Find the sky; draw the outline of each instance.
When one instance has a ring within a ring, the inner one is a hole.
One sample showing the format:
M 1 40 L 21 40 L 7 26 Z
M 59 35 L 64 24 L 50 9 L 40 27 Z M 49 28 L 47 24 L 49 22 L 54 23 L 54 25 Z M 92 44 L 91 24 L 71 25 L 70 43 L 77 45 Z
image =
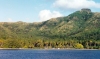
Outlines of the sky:
M 81 10 L 83 8 L 89 8 L 94 12 L 100 12 L 100 0 L 0 0 L 0 22 L 16 22 L 20 21 L 27 22 L 32 22 L 30 23 L 35 22 L 40 22 L 48 20 L 52 18 L 61 17 L 66 16 L 78 10 Z

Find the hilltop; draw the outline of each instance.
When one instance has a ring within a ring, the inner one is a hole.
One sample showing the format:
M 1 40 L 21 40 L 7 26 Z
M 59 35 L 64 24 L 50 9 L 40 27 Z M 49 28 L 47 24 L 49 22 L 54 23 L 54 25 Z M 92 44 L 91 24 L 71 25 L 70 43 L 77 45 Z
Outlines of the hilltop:
M 30 40 L 28 39 L 34 40 L 38 39 L 47 40 L 57 40 L 55 39 L 60 40 L 80 40 L 82 41 L 85 40 L 83 41 L 88 40 L 100 40 L 100 14 L 99 12 L 95 12 L 97 13 L 91 11 L 90 9 L 81 9 L 81 10 L 74 12 L 71 14 L 67 16 L 63 17 L 53 18 L 43 22 L 32 23 L 20 22 L 22 21 L 17 22 L 13 22 L 9 23 L 10 22 L 0 22 L 0 39 L 5 39 L 3 40 L 10 39 L 15 39 L 22 40 L 20 39 Z
M 91 10 L 89 9 L 82 9 L 79 11 L 77 11 L 69 15 L 64 17 L 54 18 L 51 19 L 43 22 L 31 23 L 27 23 L 19 21 L 20 22 L 11 22 L 13 23 L 5 22 L 1 22 L 0 25 L 0 37 L 1 39 L 16 38 L 20 39 L 20 38 L 24 39 L 22 38 L 29 39 L 33 39 L 35 37 L 39 37 L 51 39 L 59 38 L 62 39 L 72 38 L 81 39 L 95 39 L 99 40 L 100 39 L 99 34 L 100 36 L 100 15 L 99 11 L 98 13 L 91 12 Z

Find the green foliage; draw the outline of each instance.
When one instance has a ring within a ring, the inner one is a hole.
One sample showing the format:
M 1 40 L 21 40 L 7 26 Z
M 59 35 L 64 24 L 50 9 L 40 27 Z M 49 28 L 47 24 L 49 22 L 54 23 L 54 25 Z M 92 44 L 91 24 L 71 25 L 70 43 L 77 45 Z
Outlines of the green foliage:
M 21 46 L 18 40 L 9 39 L 4 42 L 4 46 L 2 47 L 9 48 L 20 48 Z
M 74 48 L 79 49 L 83 49 L 84 47 L 82 44 L 76 43 L 74 47 Z
M 53 18 L 47 21 L 36 23 L 27 23 L 19 21 L 20 22 L 11 22 L 13 23 L 5 22 L 1 22 L 0 25 L 0 39 L 2 39 L 6 41 L 1 42 L 0 40 L 0 47 L 17 48 L 21 47 L 22 48 L 36 48 L 34 47 L 42 48 L 47 47 L 51 48 L 49 47 L 58 48 L 72 48 L 77 41 L 77 40 L 81 42 L 81 43 L 84 47 L 85 48 L 99 48 L 99 43 L 94 43 L 96 44 L 95 46 L 93 42 L 97 41 L 98 40 L 100 40 L 100 13 L 94 13 L 90 11 L 92 10 L 87 9 L 83 9 L 79 11 L 77 11 L 67 16 L 63 17 Z M 96 41 L 93 41 L 91 45 L 87 44 L 90 42 L 84 40 L 94 40 Z M 67 42 L 62 42 L 65 41 Z M 2 43 L 4 42 L 4 44 Z M 55 42 L 52 42 L 53 41 Z

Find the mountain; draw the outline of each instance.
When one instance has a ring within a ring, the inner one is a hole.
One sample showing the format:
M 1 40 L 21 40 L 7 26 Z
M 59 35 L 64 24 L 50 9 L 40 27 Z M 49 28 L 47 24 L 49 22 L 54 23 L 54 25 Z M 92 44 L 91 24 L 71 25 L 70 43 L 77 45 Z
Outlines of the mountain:
M 43 22 L 31 23 L 21 22 L 23 21 L 15 22 L 0 22 L 0 39 L 65 39 L 63 40 L 69 39 L 84 40 L 92 39 L 95 40 L 100 40 L 100 36 L 99 38 L 100 34 L 100 13 L 98 12 L 93 12 L 89 9 L 82 9 L 80 10 L 75 12 L 67 16 L 63 17 L 53 18 Z

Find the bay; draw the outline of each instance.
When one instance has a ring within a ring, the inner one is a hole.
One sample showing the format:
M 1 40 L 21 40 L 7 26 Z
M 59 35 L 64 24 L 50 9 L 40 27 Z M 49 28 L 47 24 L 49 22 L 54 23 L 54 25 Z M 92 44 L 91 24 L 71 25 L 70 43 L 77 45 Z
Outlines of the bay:
M 41 50 L 27 49 L 23 50 L 25 49 L 21 50 L 0 50 L 0 59 L 100 59 L 100 50 L 44 50 L 46 49 L 42 50 Z

